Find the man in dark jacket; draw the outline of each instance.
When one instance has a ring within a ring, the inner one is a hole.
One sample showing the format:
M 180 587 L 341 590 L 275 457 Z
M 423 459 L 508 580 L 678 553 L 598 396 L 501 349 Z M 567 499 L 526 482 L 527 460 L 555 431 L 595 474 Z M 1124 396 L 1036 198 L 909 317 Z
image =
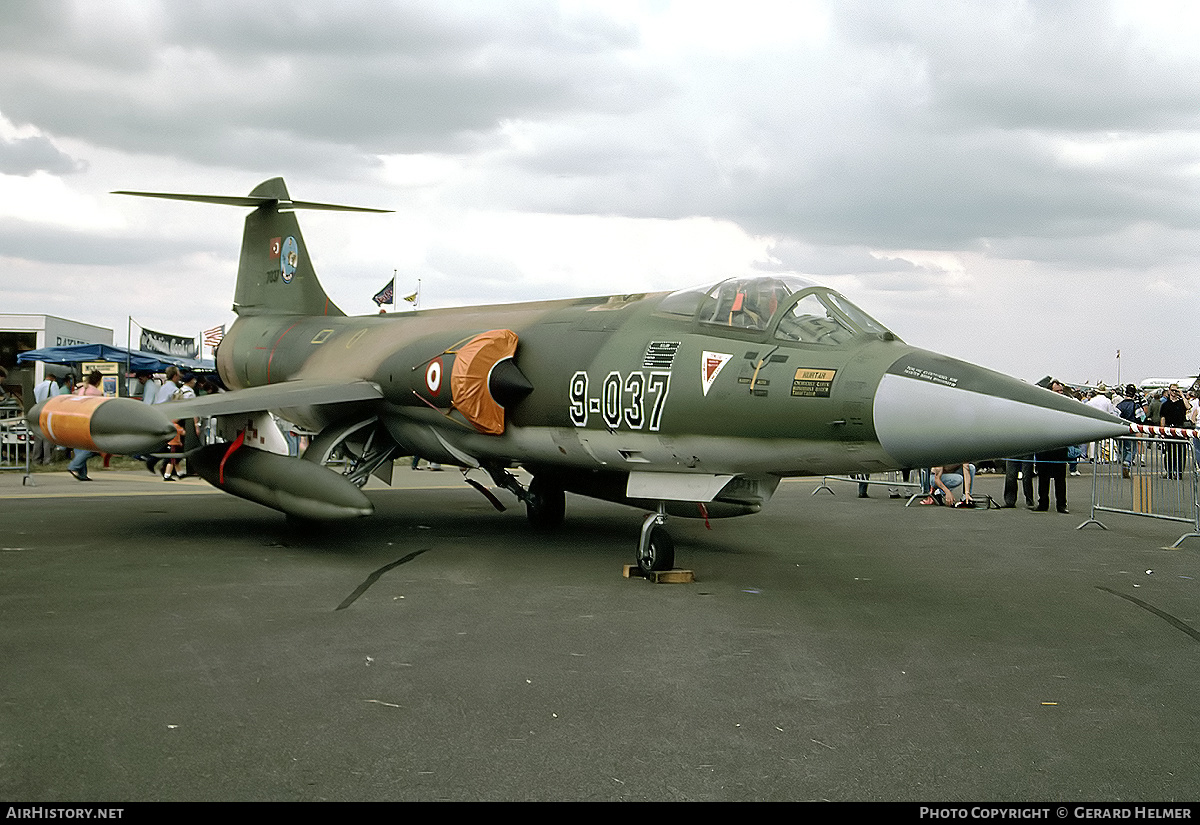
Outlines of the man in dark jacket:
M 1138 412 L 1142 409 L 1136 400 L 1137 390 L 1134 385 L 1130 384 L 1125 388 L 1123 400 L 1117 406 L 1119 416 L 1132 424 L 1140 423 L 1138 419 Z M 1130 472 L 1136 453 L 1138 442 L 1132 438 L 1123 438 L 1119 440 L 1121 460 L 1123 465 L 1122 474 L 1123 478 L 1130 478 Z
M 1188 406 L 1181 393 L 1178 384 L 1173 383 L 1169 386 L 1167 396 L 1163 401 L 1160 410 L 1160 426 L 1165 427 L 1186 428 Z M 1166 478 L 1181 479 L 1182 471 L 1184 449 L 1184 443 L 1177 439 L 1172 439 L 1167 442 L 1166 449 Z

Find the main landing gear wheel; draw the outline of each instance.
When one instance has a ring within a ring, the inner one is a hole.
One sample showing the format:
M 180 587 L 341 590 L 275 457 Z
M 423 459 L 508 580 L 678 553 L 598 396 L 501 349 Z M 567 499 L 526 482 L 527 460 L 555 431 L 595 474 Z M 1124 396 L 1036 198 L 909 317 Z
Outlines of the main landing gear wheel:
M 525 495 L 527 518 L 530 524 L 539 529 L 553 529 L 561 525 L 565 516 L 565 494 L 562 488 L 535 476 L 531 481 Z
M 643 525 L 641 538 L 636 556 L 637 567 L 647 576 L 654 571 L 671 570 L 674 566 L 675 549 L 673 540 L 663 525 L 665 518 L 662 514 L 651 514 Z

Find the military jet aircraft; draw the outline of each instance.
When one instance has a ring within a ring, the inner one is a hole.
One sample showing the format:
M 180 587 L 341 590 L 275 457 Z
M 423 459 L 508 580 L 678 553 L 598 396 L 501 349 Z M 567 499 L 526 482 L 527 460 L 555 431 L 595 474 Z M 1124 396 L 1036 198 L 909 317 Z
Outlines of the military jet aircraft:
M 150 408 L 128 399 L 56 397 L 33 409 L 27 418 L 56 444 L 121 453 L 148 451 L 174 431 L 170 419 L 217 415 L 225 442 L 203 447 L 191 457 L 205 479 L 219 488 L 302 519 L 335 519 L 371 514 L 373 505 L 360 488 L 372 474 L 390 483 L 393 458 L 410 455 L 466 469 L 481 469 L 525 506 L 530 523 L 551 528 L 564 520 L 566 491 L 648 509 L 637 548 L 636 563 L 647 572 L 673 566 L 674 544 L 664 526 L 667 516 L 714 518 L 757 513 L 784 477 L 842 472 L 873 472 L 1011 455 L 1129 433 L 1121 420 L 1040 388 L 960 360 L 909 346 L 842 294 L 791 275 L 736 277 L 684 290 L 346 317 L 318 282 L 296 216 L 297 209 L 380 211 L 292 200 L 281 178 L 264 181 L 245 198 L 127 191 L 122 194 L 248 207 L 233 306 L 238 316 L 215 355 L 227 392 Z M 267 411 L 318 432 L 302 458 L 290 457 Z M 344 474 L 324 466 L 337 450 L 352 457 Z M 520 466 L 532 476 L 526 487 L 512 471 Z

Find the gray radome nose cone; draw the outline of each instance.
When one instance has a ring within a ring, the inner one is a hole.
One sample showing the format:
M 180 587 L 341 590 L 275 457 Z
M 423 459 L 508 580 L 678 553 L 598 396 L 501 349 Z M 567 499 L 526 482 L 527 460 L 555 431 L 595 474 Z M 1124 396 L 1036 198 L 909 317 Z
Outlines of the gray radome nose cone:
M 962 361 L 919 350 L 907 354 L 891 366 L 879 384 L 874 401 L 874 423 L 880 446 L 902 466 L 921 467 L 966 460 L 1011 457 L 1042 450 L 1130 434 L 1126 423 L 1075 400 Z

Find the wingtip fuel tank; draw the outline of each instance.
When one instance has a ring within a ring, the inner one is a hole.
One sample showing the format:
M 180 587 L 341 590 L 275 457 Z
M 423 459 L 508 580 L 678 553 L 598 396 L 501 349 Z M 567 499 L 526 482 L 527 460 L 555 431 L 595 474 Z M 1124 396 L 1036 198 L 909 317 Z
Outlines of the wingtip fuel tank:
M 133 454 L 152 451 L 176 434 L 175 426 L 161 411 L 138 400 L 95 396 L 60 395 L 34 406 L 25 417 L 30 428 L 40 431 L 46 439 L 61 446 L 115 454 Z

